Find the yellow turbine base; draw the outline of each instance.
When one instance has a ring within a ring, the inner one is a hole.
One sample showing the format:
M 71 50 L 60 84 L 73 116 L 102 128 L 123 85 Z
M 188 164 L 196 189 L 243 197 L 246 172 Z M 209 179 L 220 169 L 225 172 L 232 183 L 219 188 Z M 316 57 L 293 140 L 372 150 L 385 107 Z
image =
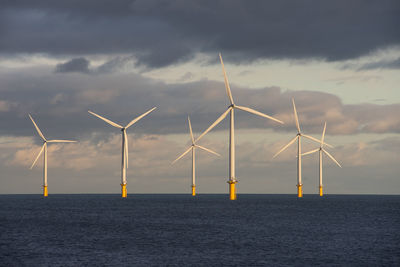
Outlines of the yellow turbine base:
M 196 186 L 194 185 L 192 185 L 192 196 L 195 196 L 196 194 Z
M 303 197 L 302 185 L 297 185 L 298 191 L 297 189 L 298 193 L 297 191 L 298 194 L 299 199 L 300 198 Z
M 43 186 L 43 196 L 46 197 L 48 196 L 48 187 L 47 186 Z
M 319 195 L 322 196 L 323 196 L 323 187 L 321 186 L 319 186 Z
M 121 184 L 122 196 L 122 198 L 126 198 L 127 197 L 127 193 L 126 184 Z
M 237 182 L 238 181 L 228 181 L 229 185 L 229 196 L 230 200 L 236 200 L 237 198 L 236 194 L 236 190 L 235 186 Z

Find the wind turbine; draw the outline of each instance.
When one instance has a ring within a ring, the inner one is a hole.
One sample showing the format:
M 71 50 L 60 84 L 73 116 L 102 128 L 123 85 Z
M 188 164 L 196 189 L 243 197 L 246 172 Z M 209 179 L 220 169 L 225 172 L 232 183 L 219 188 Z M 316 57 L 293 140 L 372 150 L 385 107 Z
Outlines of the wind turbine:
M 242 110 L 259 116 L 264 117 L 283 124 L 283 122 L 279 120 L 260 112 L 250 108 L 241 106 L 235 105 L 230 88 L 228 79 L 225 71 L 224 64 L 220 53 L 219 56 L 222 67 L 224 77 L 224 81 L 226 89 L 226 92 L 230 100 L 230 104 L 225 112 L 204 132 L 200 135 L 196 141 L 200 140 L 201 138 L 218 124 L 230 113 L 230 132 L 229 155 L 229 175 L 228 179 L 230 200 L 236 200 L 236 194 L 235 185 L 238 181 L 236 180 L 235 173 L 235 152 L 234 129 L 234 113 L 235 109 Z
M 287 148 L 297 140 L 298 141 L 297 166 L 297 189 L 298 197 L 302 197 L 303 196 L 302 185 L 302 178 L 301 153 L 301 137 L 305 137 L 316 142 L 320 143 L 320 140 L 317 139 L 311 136 L 304 134 L 301 132 L 297 113 L 294 99 L 292 97 L 292 102 L 293 106 L 294 114 L 296 125 L 298 132 L 296 136 L 286 145 L 272 157 L 274 158 Z M 332 146 L 326 143 L 324 143 L 328 146 L 332 147 Z
M 46 139 L 41 131 L 30 114 L 28 114 L 37 131 L 39 135 L 42 139 L 43 141 L 43 145 L 39 153 L 30 168 L 31 169 L 32 169 L 42 153 L 44 150 L 44 155 L 43 176 L 43 196 L 46 197 L 48 196 L 48 192 L 47 173 L 47 143 L 70 143 L 75 142 L 77 141 L 67 140 L 48 140 Z
M 314 153 L 318 151 L 319 151 L 319 195 L 322 196 L 323 196 L 323 192 L 322 175 L 322 154 L 324 153 L 341 168 L 342 168 L 338 161 L 328 152 L 323 148 L 324 144 L 324 140 L 326 128 L 326 122 L 325 122 L 323 131 L 322 136 L 320 142 L 320 147 L 316 149 L 312 150 L 308 152 L 303 153 L 302 155 L 306 155 Z
M 195 174 L 195 149 L 198 148 L 199 148 L 206 151 L 216 155 L 219 156 L 221 155 L 209 149 L 202 146 L 196 144 L 195 141 L 193 134 L 190 119 L 188 115 L 188 122 L 191 139 L 192 143 L 190 147 L 182 154 L 175 160 L 171 163 L 173 164 L 183 157 L 185 155 L 191 151 L 192 151 L 192 196 L 194 196 L 196 195 Z
M 127 197 L 127 191 L 126 187 L 127 183 L 126 176 L 126 170 L 128 166 L 129 160 L 128 161 L 129 156 L 128 147 L 128 140 L 126 130 L 135 123 L 151 112 L 157 108 L 155 107 L 134 119 L 130 122 L 124 127 L 91 111 L 87 111 L 91 114 L 97 117 L 111 125 L 115 127 L 120 129 L 122 133 L 122 153 L 121 174 L 121 183 L 122 197 L 125 198 Z

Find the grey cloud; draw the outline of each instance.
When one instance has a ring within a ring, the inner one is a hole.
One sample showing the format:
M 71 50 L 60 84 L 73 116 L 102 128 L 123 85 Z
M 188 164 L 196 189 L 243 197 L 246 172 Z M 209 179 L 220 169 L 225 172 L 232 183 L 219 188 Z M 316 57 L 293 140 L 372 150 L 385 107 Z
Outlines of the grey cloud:
M 122 68 L 126 67 L 127 65 L 132 64 L 133 65 L 135 61 L 134 57 L 130 56 L 123 57 L 119 56 L 111 59 L 112 60 L 107 61 L 93 70 L 92 69 L 92 73 L 98 74 L 107 73 L 112 73 L 121 69 Z
M 393 60 L 387 61 L 389 60 L 382 61 L 372 62 L 365 64 L 364 64 L 358 68 L 358 70 L 362 70 L 381 69 L 400 69 L 400 58 L 395 59 L 397 60 Z
M 183 74 L 179 80 L 179 81 L 183 82 L 187 81 L 191 79 L 195 76 L 192 72 L 185 72 L 187 73 Z
M 280 59 L 285 58 L 316 58 L 333 61 L 356 58 L 378 49 L 389 47 L 400 44 L 400 36 L 398 32 L 400 5 L 399 1 L 373 1 L 353 0 L 325 1 L 309 0 L 294 3 L 288 0 L 278 1 L 246 1 L 242 0 L 230 1 L 179 1 L 145 0 L 130 1 L 126 0 L 110 1 L 26 1 L 7 1 L 2 3 L 0 31 L 0 54 L 19 53 L 45 53 L 56 55 L 86 56 L 96 54 L 116 54 L 125 53 L 132 54 L 138 59 L 137 64 L 149 67 L 159 67 L 175 64 L 189 60 L 198 52 L 217 54 L 220 50 L 230 61 L 246 62 L 264 58 Z
M 4 75 L 0 72 L 0 91 L 4 102 L 13 104 L 0 113 L 0 119 L 7 127 L 0 128 L 0 135 L 23 136 L 37 135 L 26 114 L 32 114 L 47 136 L 61 138 L 76 138 L 96 132 L 114 134 L 116 130 L 86 113 L 89 109 L 123 125 L 150 108 L 157 106 L 156 110 L 130 130 L 136 133 L 170 134 L 187 132 L 186 117 L 191 115 L 194 131 L 199 132 L 207 128 L 229 105 L 223 83 L 212 81 L 203 81 L 181 84 L 167 84 L 132 73 L 116 73 L 108 75 L 82 75 L 78 73 L 70 73 L 66 75 L 54 75 L 49 68 L 40 70 L 36 67 L 25 72 L 20 70 L 14 75 L 8 72 Z M 328 93 L 305 91 L 294 92 L 284 91 L 277 87 L 273 87 L 249 90 L 232 85 L 233 96 L 237 104 L 250 107 L 283 120 L 286 125 L 280 125 L 272 121 L 244 112 L 237 111 L 236 128 L 269 128 L 275 131 L 290 132 L 295 131 L 291 101 L 291 97 L 295 98 L 301 126 L 304 132 L 321 134 L 323 122 L 327 121 L 329 134 L 380 133 L 400 133 L 400 104 L 384 105 L 363 104 L 359 105 L 344 105 L 338 97 Z M 228 119 L 215 129 L 215 132 L 227 128 Z
M 88 73 L 90 72 L 89 68 L 90 62 L 86 59 L 81 57 L 79 58 L 75 58 L 68 61 L 67 62 L 58 64 L 55 69 L 55 72 L 62 73 L 75 72 Z
M 60 63 L 55 66 L 55 72 L 58 73 L 74 73 L 72 72 L 78 73 L 95 75 L 102 74 L 108 74 L 113 73 L 121 69 L 125 68 L 128 64 L 134 65 L 135 59 L 131 56 L 124 56 L 126 57 L 117 56 L 107 61 L 101 65 L 96 67 L 90 67 L 91 63 L 88 59 L 82 57 L 78 58 L 74 58 L 64 63 Z
M 347 105 L 345 108 L 345 112 L 351 114 L 354 119 L 358 122 L 360 130 L 365 132 L 384 133 L 391 132 L 400 133 L 400 119 L 396 118 L 400 112 L 400 104 L 383 105 L 367 104 L 360 105 Z
M 387 60 L 373 61 L 366 63 L 350 63 L 344 64 L 339 68 L 344 69 L 353 69 L 359 71 L 367 70 L 382 69 L 391 69 L 395 70 L 400 69 L 400 58 L 398 58 L 394 60 Z

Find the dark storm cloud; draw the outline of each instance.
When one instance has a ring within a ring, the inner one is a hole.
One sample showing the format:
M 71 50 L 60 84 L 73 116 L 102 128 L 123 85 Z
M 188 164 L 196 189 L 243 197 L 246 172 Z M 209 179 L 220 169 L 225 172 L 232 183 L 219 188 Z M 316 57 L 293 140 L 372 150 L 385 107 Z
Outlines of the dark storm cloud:
M 55 76 L 49 67 L 41 69 L 36 66 L 30 69 L 0 72 L 0 121 L 7 126 L 0 129 L 0 135 L 23 136 L 30 136 L 36 133 L 27 115 L 29 112 L 36 119 L 44 134 L 50 138 L 76 138 L 96 132 L 109 133 L 117 133 L 115 129 L 87 113 L 91 110 L 120 124 L 126 124 L 134 118 L 155 106 L 158 108 L 130 130 L 135 133 L 145 133 L 166 134 L 187 132 L 187 115 L 191 116 L 194 132 L 202 132 L 224 112 L 229 104 L 223 83 L 206 80 L 182 84 L 167 84 L 132 73 L 115 73 L 104 75 L 87 75 L 79 73 L 66 73 Z M 231 84 L 234 100 L 239 105 L 250 107 L 275 117 L 285 122 L 284 125 L 238 110 L 235 124 L 237 128 L 245 128 L 272 129 L 279 132 L 294 132 L 295 128 L 291 98 L 295 98 L 301 126 L 306 133 L 320 134 L 325 120 L 328 124 L 329 134 L 382 133 L 400 133 L 400 104 L 384 105 L 363 104 L 353 105 L 346 105 L 336 96 L 328 93 L 305 91 L 284 91 L 277 87 L 254 89 L 249 90 Z M 227 118 L 215 131 L 227 129 L 229 120 Z
M 48 53 L 54 55 L 72 55 L 77 57 L 93 54 L 111 54 L 126 53 L 135 55 L 139 64 L 151 67 L 160 67 L 191 59 L 196 52 L 215 53 L 219 51 L 237 62 L 251 61 L 261 58 L 318 58 L 333 61 L 356 58 L 378 49 L 400 44 L 398 29 L 400 22 L 400 2 L 396 0 L 388 1 L 343 0 L 335 1 L 319 1 L 315 0 L 299 1 L 163 1 L 144 0 L 94 1 L 3 1 L 0 13 L 0 53 Z

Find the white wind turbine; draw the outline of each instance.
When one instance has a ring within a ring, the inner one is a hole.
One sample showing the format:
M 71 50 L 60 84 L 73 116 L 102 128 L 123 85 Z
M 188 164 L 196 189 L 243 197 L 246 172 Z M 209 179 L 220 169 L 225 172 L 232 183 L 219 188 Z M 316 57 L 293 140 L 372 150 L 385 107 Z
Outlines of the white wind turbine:
M 223 72 L 226 91 L 230 101 L 230 104 L 225 112 L 204 132 L 198 137 L 197 141 L 203 137 L 207 133 L 212 129 L 219 123 L 230 113 L 230 132 L 229 155 L 229 177 L 228 179 L 230 200 L 236 200 L 236 194 L 235 185 L 238 181 L 236 180 L 235 173 L 235 152 L 234 129 L 234 113 L 235 109 L 242 110 L 256 115 L 270 119 L 283 124 L 283 122 L 279 120 L 250 108 L 236 105 L 234 103 L 227 76 L 225 70 L 221 54 L 219 54 L 220 60 L 222 67 Z
M 298 132 L 296 136 L 292 140 L 273 156 L 273 158 L 274 158 L 297 140 L 298 141 L 297 166 L 297 179 L 298 197 L 302 197 L 303 196 L 302 185 L 302 178 L 301 153 L 301 137 L 305 137 L 309 139 L 319 143 L 321 141 L 311 136 L 301 133 L 298 117 L 297 113 L 294 99 L 292 97 L 292 102 L 293 106 L 294 114 L 296 125 Z M 326 143 L 324 143 L 328 146 L 332 147 L 332 146 Z
M 198 148 L 199 148 L 206 151 L 216 155 L 219 156 L 221 155 L 211 150 L 199 145 L 195 143 L 195 140 L 193 134 L 190 119 L 188 115 L 188 122 L 191 139 L 192 143 L 190 147 L 182 154 L 175 160 L 171 163 L 173 164 L 183 157 L 185 155 L 191 151 L 192 151 L 192 196 L 194 196 L 196 195 L 195 174 L 195 149 Z
M 324 144 L 324 140 L 326 128 L 326 122 L 325 122 L 323 131 L 322 136 L 320 142 L 320 147 L 316 149 L 312 150 L 308 152 L 303 153 L 302 155 L 306 155 L 314 153 L 318 151 L 319 151 L 319 195 L 322 196 L 323 196 L 323 192 L 322 175 L 322 153 L 324 153 L 341 168 L 342 168 L 338 161 L 328 152 L 323 148 Z
M 130 122 L 124 127 L 105 118 L 91 111 L 87 111 L 91 114 L 97 117 L 111 125 L 115 127 L 120 129 L 122 133 L 122 153 L 121 174 L 121 183 L 122 197 L 125 198 L 127 197 L 127 191 L 126 187 L 127 183 L 126 176 L 126 170 L 128 166 L 128 161 L 129 156 L 128 147 L 128 140 L 126 130 L 135 123 L 151 112 L 157 108 L 155 107 L 134 119 Z
M 43 193 L 44 197 L 48 197 L 48 193 L 47 172 L 47 143 L 70 143 L 75 142 L 77 141 L 67 140 L 47 140 L 44 136 L 39 128 L 33 119 L 30 114 L 28 114 L 38 133 L 40 137 L 41 137 L 43 141 L 43 145 L 39 153 L 30 168 L 31 169 L 32 169 L 44 150 L 44 155 L 43 176 Z

